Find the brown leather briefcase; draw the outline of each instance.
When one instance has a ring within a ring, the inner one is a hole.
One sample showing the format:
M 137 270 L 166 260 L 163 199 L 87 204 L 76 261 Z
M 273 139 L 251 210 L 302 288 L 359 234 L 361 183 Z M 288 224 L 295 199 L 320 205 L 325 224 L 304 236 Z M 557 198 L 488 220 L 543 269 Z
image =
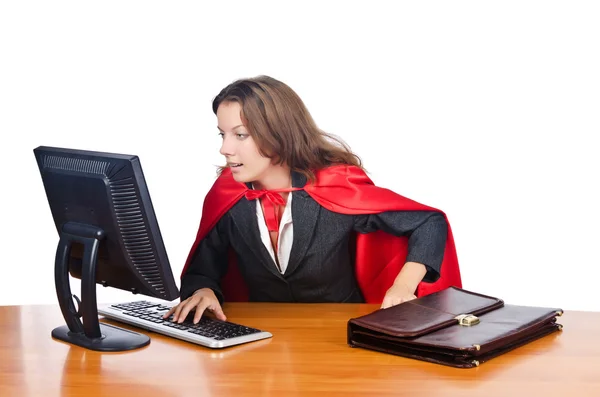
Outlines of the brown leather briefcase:
M 502 300 L 454 287 L 385 309 L 380 309 L 374 312 L 348 321 L 347 336 L 349 345 L 460 368 L 471 368 L 518 347 L 563 328 L 556 322 L 556 317 L 563 314 L 562 309 L 529 306 L 505 305 Z

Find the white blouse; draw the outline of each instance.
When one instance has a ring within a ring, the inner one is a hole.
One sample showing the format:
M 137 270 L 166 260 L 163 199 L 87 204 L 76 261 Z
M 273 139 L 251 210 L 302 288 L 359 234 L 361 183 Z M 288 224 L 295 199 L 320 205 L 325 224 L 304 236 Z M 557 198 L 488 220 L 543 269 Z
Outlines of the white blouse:
M 288 196 L 285 208 L 279 225 L 278 244 L 278 249 L 277 256 L 280 267 L 280 271 L 283 275 L 287 267 L 292 246 L 293 238 L 293 227 L 291 206 L 292 200 L 292 192 Z M 257 215 L 260 234 L 261 239 L 268 252 L 269 252 L 274 262 L 276 262 L 274 250 L 271 241 L 270 234 L 267 227 L 262 208 L 259 200 L 256 200 Z

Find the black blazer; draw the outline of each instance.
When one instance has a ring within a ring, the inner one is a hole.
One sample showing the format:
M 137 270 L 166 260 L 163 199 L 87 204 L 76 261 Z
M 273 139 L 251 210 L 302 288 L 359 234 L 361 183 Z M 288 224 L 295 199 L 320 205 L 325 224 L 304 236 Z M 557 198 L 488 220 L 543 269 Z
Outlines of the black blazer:
M 347 215 L 332 212 L 322 207 L 304 191 L 292 191 L 293 243 L 287 268 L 282 275 L 261 240 L 256 213 L 257 200 L 249 201 L 243 197 L 221 218 L 217 224 L 199 244 L 181 281 L 181 300 L 185 300 L 200 288 L 211 287 L 222 304 L 223 298 L 219 284 L 227 269 L 227 251 L 231 247 L 236 254 L 240 271 L 248 287 L 250 301 L 286 302 L 364 302 L 355 278 L 353 257 L 350 247 L 350 238 L 353 232 L 366 233 L 381 230 L 397 236 L 409 236 L 407 260 L 425 264 L 428 270 L 424 280 L 432 282 L 438 279 L 447 236 L 447 226 L 445 218 L 441 213 L 429 211 L 394 211 L 368 215 Z M 306 179 L 302 174 L 292 173 L 292 183 L 294 187 L 304 187 Z

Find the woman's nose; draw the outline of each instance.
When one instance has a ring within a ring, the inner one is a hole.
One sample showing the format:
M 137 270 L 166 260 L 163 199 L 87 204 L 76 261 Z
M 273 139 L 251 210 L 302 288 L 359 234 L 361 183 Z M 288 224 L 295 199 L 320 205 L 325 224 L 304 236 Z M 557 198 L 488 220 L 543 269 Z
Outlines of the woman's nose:
M 234 144 L 231 139 L 229 139 L 226 134 L 223 138 L 223 139 L 221 147 L 220 152 L 223 156 L 232 156 L 234 153 Z

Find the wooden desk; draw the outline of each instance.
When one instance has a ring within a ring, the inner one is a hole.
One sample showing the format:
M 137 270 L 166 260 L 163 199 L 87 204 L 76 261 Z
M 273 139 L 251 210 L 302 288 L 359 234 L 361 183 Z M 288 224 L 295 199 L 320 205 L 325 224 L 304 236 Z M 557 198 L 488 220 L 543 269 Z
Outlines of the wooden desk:
M 458 369 L 350 347 L 346 343 L 346 323 L 348 319 L 375 310 L 375 306 L 342 304 L 338 305 L 258 304 L 239 303 L 226 305 L 225 310 L 230 320 L 265 329 L 273 333 L 274 338 L 222 350 L 213 350 L 154 334 L 150 345 L 141 349 L 124 353 L 98 353 L 53 340 L 50 335 L 51 329 L 65 323 L 57 306 L 0 306 L 0 396 L 112 396 L 162 396 L 240 396 L 353 395 L 372 396 L 389 395 L 422 397 L 471 396 L 600 396 L 600 313 L 568 312 L 558 319 L 564 326 L 563 331 L 546 337 L 472 369 Z

